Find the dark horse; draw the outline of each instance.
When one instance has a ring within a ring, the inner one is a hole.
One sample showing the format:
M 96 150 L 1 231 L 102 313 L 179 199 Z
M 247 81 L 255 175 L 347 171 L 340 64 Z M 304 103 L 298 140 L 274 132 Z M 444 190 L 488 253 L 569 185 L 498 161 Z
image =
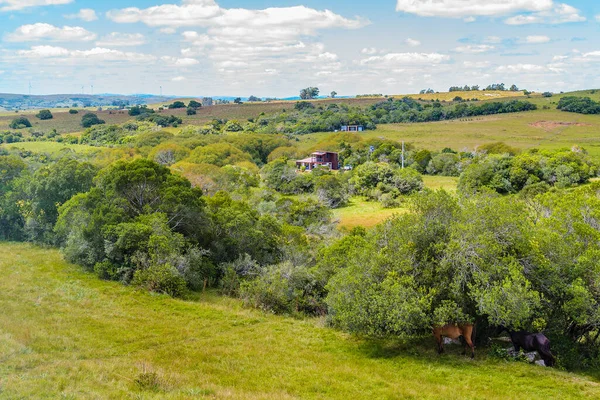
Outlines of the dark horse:
M 546 366 L 552 367 L 555 363 L 555 359 L 550 350 L 550 341 L 543 333 L 531 333 L 524 331 L 520 331 L 516 332 L 503 327 L 500 328 L 503 330 L 507 330 L 510 336 L 513 345 L 516 352 L 518 352 L 521 348 L 526 351 L 537 351 L 544 362 Z
M 443 343 L 443 337 L 448 337 L 452 339 L 457 339 L 462 336 L 466 343 L 465 351 L 462 353 L 466 355 L 466 349 L 468 346 L 471 350 L 471 358 L 474 358 L 474 345 L 472 339 L 474 328 L 474 324 L 449 324 L 442 326 L 434 326 L 433 330 L 433 334 L 437 342 L 438 348 L 438 353 L 440 354 L 444 352 Z

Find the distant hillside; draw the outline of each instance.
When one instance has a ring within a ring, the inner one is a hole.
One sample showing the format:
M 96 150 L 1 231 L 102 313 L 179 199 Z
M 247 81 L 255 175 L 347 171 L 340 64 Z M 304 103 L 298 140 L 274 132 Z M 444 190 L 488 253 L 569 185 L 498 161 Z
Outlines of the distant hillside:
M 143 94 L 135 95 L 101 94 L 97 95 L 73 94 L 37 95 L 9 94 L 0 93 L 0 110 L 8 110 L 6 111 L 18 110 L 52 108 L 89 107 L 130 105 L 156 103 L 170 100 L 170 97 L 165 96 L 147 95 Z

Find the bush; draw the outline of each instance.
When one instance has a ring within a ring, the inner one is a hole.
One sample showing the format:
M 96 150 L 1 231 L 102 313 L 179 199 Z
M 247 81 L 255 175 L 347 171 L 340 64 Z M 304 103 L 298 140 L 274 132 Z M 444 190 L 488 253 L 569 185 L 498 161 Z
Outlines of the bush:
M 550 92 L 544 92 L 542 95 L 543 97 L 548 98 L 552 97 L 554 95 Z
M 180 297 L 186 293 L 187 289 L 187 285 L 185 280 L 174 267 L 168 264 L 162 265 L 153 265 L 146 269 L 138 270 L 135 272 L 132 285 L 140 287 L 153 292 L 167 294 L 173 297 Z
M 79 112 L 79 111 L 74 109 L 70 109 L 69 112 L 69 114 L 73 114 L 72 115 L 80 113 Z
M 36 117 L 41 120 L 48 120 L 53 118 L 53 116 L 50 110 L 41 110 L 37 115 L 36 113 Z
M 104 120 L 99 119 L 97 115 L 93 113 L 86 113 L 82 118 L 82 119 L 81 123 L 84 128 L 88 128 L 95 125 L 100 125 L 105 124 Z
M 175 101 L 175 102 L 169 105 L 168 108 L 171 109 L 177 109 L 186 108 L 186 104 L 181 101 Z
M 32 126 L 29 120 L 25 117 L 18 117 L 11 122 L 9 126 L 12 129 L 19 129 L 28 128 L 32 127 Z
M 196 109 L 192 108 L 193 107 L 188 107 L 186 113 L 189 116 L 194 115 L 198 114 L 197 113 Z

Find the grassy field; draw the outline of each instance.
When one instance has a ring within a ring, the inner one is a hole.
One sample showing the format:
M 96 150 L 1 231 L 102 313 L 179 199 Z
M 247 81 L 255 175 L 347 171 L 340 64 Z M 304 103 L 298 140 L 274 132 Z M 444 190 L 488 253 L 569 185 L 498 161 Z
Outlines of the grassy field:
M 457 96 L 467 100 L 475 99 L 482 100 L 503 100 L 509 98 L 524 98 L 526 97 L 522 91 L 517 92 L 503 91 L 457 91 L 455 92 L 443 92 L 428 94 L 395 95 L 390 97 L 400 98 L 406 96 L 415 99 L 419 99 L 431 101 L 436 100 L 450 102 Z M 535 95 L 531 97 L 537 96 Z
M 459 355 L 459 348 L 450 346 L 448 353 L 440 357 L 433 350 L 433 339 L 428 338 L 417 345 L 399 341 L 366 341 L 323 327 L 321 320 L 297 320 L 244 309 L 237 301 L 208 294 L 186 301 L 139 292 L 116 283 L 104 282 L 63 261 L 57 251 L 24 244 L 1 244 L 0 272 L 4 278 L 0 282 L 0 399 L 200 399 L 307 399 L 328 398 L 351 399 L 591 399 L 600 397 L 600 385 L 596 378 L 518 363 L 510 363 L 486 357 L 484 349 L 480 349 L 474 361 Z
M 563 112 L 555 109 L 545 110 L 541 109 L 531 112 L 498 115 L 459 120 L 412 124 L 382 124 L 376 129 L 355 135 L 362 139 L 371 139 L 376 138 L 411 143 L 420 148 L 439 150 L 448 147 L 458 150 L 472 150 L 483 144 L 501 141 L 523 150 L 531 148 L 554 149 L 578 145 L 587 149 L 591 155 L 600 159 L 600 115 L 586 115 Z M 331 133 L 318 133 L 302 136 L 300 146 L 307 153 L 316 149 L 329 150 Z
M 359 226 L 370 228 L 384 221 L 394 215 L 407 212 L 406 207 L 388 208 L 384 208 L 379 202 L 373 201 L 367 201 L 361 197 L 353 197 L 348 205 L 334 210 L 334 217 L 338 222 L 339 229 L 350 229 Z M 444 189 L 450 192 L 455 192 L 457 187 L 458 179 L 454 177 L 434 176 L 430 176 L 424 175 L 423 179 L 426 187 L 435 190 L 440 189 Z
M 57 154 L 63 151 L 72 150 L 79 153 L 89 151 L 101 151 L 101 148 L 86 145 L 72 144 L 53 142 L 20 142 L 7 144 L 9 143 L 0 144 L 0 148 L 10 149 L 11 148 L 23 149 L 29 151 L 41 153 Z

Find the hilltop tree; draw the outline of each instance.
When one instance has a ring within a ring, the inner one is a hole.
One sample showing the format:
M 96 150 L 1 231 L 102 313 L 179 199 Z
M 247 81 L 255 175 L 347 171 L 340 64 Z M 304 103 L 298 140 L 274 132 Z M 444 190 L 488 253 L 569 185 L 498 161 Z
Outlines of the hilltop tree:
M 306 100 L 313 99 L 317 97 L 318 97 L 319 93 L 320 92 L 318 88 L 314 87 L 310 87 L 303 89 L 300 91 L 300 95 L 301 99 Z
M 192 108 L 192 109 L 196 110 L 202 107 L 202 104 L 199 102 L 195 100 L 191 100 L 188 105 L 188 108 Z
M 509 90 L 512 92 L 516 92 L 520 90 L 519 89 L 514 83 L 510 88 Z
M 48 120 L 53 118 L 51 111 L 46 109 L 47 110 L 42 110 L 37 114 L 36 115 L 37 118 L 41 120 Z
M 261 99 L 253 95 L 252 95 L 248 98 L 248 102 L 260 102 L 261 100 Z
M 184 102 L 180 101 L 176 101 L 174 102 L 167 107 L 170 109 L 177 109 L 186 108 L 186 106 Z
M 335 98 L 336 97 L 338 93 L 336 91 L 332 91 L 330 94 L 331 99 L 332 98 Z
M 234 99 L 234 103 L 237 104 L 242 104 L 242 101 L 240 97 L 238 97 Z

